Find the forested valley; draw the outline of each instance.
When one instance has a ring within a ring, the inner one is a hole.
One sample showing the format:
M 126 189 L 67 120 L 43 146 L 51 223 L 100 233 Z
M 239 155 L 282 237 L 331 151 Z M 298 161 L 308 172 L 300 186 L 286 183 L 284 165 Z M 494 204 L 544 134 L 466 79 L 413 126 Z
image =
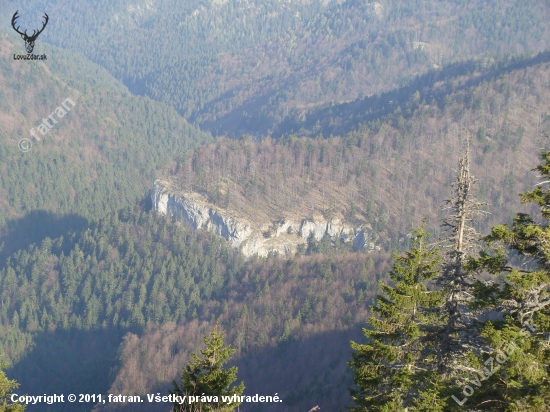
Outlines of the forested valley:
M 522 207 L 515 191 L 535 183 L 529 159 L 549 139 L 544 135 L 550 126 L 544 102 L 550 98 L 549 63 L 539 62 L 492 76 L 468 86 L 468 81 L 477 76 L 463 73 L 447 85 L 438 85 L 442 89 L 457 89 L 442 95 L 440 101 L 426 98 L 431 90 L 411 92 L 395 102 L 393 112 L 352 128 L 356 121 L 342 116 L 342 124 L 352 130 L 341 136 L 323 136 L 323 125 L 309 130 L 315 137 L 307 138 L 301 133 L 278 139 L 268 138 L 254 139 L 246 135 L 238 139 L 221 139 L 193 150 L 182 150 L 160 175 L 173 182 L 180 189 L 202 193 L 215 205 L 241 216 L 271 216 L 278 218 L 317 211 L 329 218 L 337 216 L 345 221 L 367 223 L 383 241 L 387 250 L 398 248 L 411 227 L 425 217 L 431 230 L 437 233 L 442 215 L 441 205 L 455 176 L 455 168 L 452 162 L 461 153 L 460 139 L 471 137 L 473 173 L 481 179 L 476 192 L 480 200 L 488 203 L 489 216 L 478 221 L 479 230 L 487 230 L 493 225 L 511 216 L 510 209 L 517 210 Z
M 550 119 L 549 5 L 539 1 L 389 0 L 369 1 L 141 0 L 70 2 L 63 0 L 40 0 L 21 5 L 11 1 L 1 5 L 0 57 L 0 411 L 7 392 L 33 395 L 61 393 L 168 395 L 190 359 L 220 330 L 225 343 L 235 350 L 227 366 L 238 368 L 235 384 L 244 381 L 244 394 L 280 395 L 282 404 L 240 404 L 244 412 L 309 411 L 405 411 L 544 411 L 550 403 L 547 386 L 548 324 L 547 221 Z M 336 220 L 371 231 L 379 248 L 363 253 L 327 233 L 318 239 L 311 235 L 297 253 L 247 257 L 210 230 L 195 230 L 173 216 L 156 214 L 150 192 L 157 179 L 169 182 L 179 192 L 200 194 L 215 208 L 231 216 L 275 223 L 288 218 Z M 47 12 L 51 21 L 36 43 L 36 52 L 48 54 L 46 62 L 13 60 L 25 45 L 9 25 L 16 9 L 25 28 Z M 28 405 L 35 411 L 169 411 L 172 404 L 89 404 Z M 68 97 L 76 103 L 71 111 L 25 153 L 19 143 Z M 499 371 L 468 392 L 472 370 L 479 370 L 512 340 L 518 347 Z M 471 209 L 452 209 L 461 175 Z M 457 249 L 457 227 L 466 227 L 466 249 Z M 539 328 L 526 338 L 525 320 Z M 453 214 L 464 213 L 466 226 L 459 226 Z M 447 316 L 453 305 L 462 318 Z M 464 281 L 448 280 L 453 273 Z
M 346 102 L 395 89 L 412 81 L 417 75 L 476 57 L 494 58 L 506 54 L 529 56 L 549 49 L 548 7 L 538 0 L 477 1 L 449 0 L 435 2 L 419 0 L 386 0 L 378 2 L 355 0 L 325 2 L 320 0 L 283 2 L 276 0 L 185 1 L 130 1 L 110 2 L 99 0 L 83 3 L 60 0 L 38 0 L 27 7 L 38 15 L 49 7 L 56 8 L 58 16 L 44 36 L 46 41 L 81 54 L 104 67 L 138 94 L 144 94 L 171 105 L 187 119 L 214 133 L 238 137 L 244 132 L 257 136 L 271 134 L 284 120 L 301 119 L 313 108 L 329 103 Z

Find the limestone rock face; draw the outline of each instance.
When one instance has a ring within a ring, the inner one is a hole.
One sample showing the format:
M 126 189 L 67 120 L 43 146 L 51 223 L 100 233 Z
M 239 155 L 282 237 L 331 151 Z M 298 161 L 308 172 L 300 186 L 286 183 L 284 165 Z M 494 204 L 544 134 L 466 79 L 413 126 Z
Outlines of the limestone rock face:
M 164 181 L 156 180 L 152 189 L 151 197 L 154 210 L 158 213 L 187 223 L 195 230 L 203 229 L 218 234 L 227 240 L 232 247 L 239 248 L 246 257 L 257 255 L 265 257 L 272 254 L 289 255 L 296 253 L 298 246 L 307 243 L 307 239 L 311 237 L 318 241 L 325 236 L 330 236 L 333 240 L 339 237 L 343 242 L 352 244 L 356 250 L 365 251 L 371 251 L 370 244 L 374 245 L 371 234 L 366 228 L 360 227 L 355 228 L 345 225 L 337 219 L 327 221 L 320 215 L 298 221 L 290 218 L 273 222 L 252 223 L 248 218 L 232 216 L 230 212 L 225 211 L 210 203 L 200 194 L 192 192 L 190 193 L 172 190 L 170 183 Z
M 194 230 L 203 229 L 217 234 L 225 238 L 233 247 L 239 247 L 243 241 L 250 239 L 253 232 L 251 226 L 246 220 L 233 218 L 225 215 L 220 211 L 210 206 L 196 194 L 176 194 L 170 193 L 169 188 L 161 183 L 160 181 L 156 181 L 151 192 L 151 196 L 154 209 L 160 214 L 174 217 L 178 220 L 187 222 Z

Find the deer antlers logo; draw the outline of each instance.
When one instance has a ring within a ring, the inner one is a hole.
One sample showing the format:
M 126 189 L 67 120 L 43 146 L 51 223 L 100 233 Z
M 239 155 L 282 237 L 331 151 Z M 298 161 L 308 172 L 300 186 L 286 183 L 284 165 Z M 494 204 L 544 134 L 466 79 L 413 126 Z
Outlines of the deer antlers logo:
M 49 20 L 48 14 L 44 13 L 45 20 L 41 29 L 39 30 L 34 30 L 32 35 L 30 37 L 27 33 L 26 29 L 23 33 L 19 29 L 20 25 L 16 27 L 16 21 L 19 16 L 17 11 L 13 16 L 11 21 L 13 29 L 19 34 L 20 34 L 22 38 L 25 42 L 25 45 L 27 53 L 31 54 L 34 48 L 34 44 L 37 38 L 40 34 L 45 28 Z

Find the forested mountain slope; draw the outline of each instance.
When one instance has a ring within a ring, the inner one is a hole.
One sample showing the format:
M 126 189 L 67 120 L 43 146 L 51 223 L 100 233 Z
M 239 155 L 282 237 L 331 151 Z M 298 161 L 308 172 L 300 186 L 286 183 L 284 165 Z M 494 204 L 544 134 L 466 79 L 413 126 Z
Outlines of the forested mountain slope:
M 467 135 L 471 135 L 472 172 L 479 178 L 478 199 L 487 201 L 490 214 L 479 226 L 480 232 L 523 208 L 515 195 L 536 183 L 530 171 L 539 148 L 549 143 L 550 64 L 547 59 L 508 61 L 495 54 L 509 52 L 532 53 L 548 48 L 548 4 L 534 1 L 398 1 L 366 2 L 190 1 L 183 4 L 170 0 L 68 2 L 64 0 L 38 0 L 27 10 L 50 13 L 51 23 L 36 47 L 49 55 L 45 63 L 12 61 L 12 53 L 24 47 L 3 16 L 9 34 L 0 40 L 0 240 L 0 339 L 2 350 L 14 364 L 10 372 L 25 393 L 166 393 L 171 381 L 217 320 L 227 332 L 228 342 L 238 349 L 236 360 L 251 394 L 281 394 L 285 410 L 299 412 L 320 404 L 322 410 L 337 410 L 349 403 L 349 338 L 356 339 L 380 280 L 389 268 L 390 252 L 407 246 L 409 232 L 425 215 L 436 238 L 457 159 Z M 193 231 L 147 212 L 143 204 L 135 206 L 160 176 L 206 196 L 216 207 L 243 214 L 257 214 L 277 220 L 282 212 L 299 213 L 313 211 L 370 226 L 383 241 L 381 253 L 357 254 L 328 240 L 312 243 L 303 256 L 246 260 L 214 235 Z M 16 144 L 69 96 L 77 105 L 27 153 L 21 153 Z M 179 117 L 177 111 L 213 130 L 236 134 L 243 130 L 260 134 L 277 129 L 282 139 L 245 137 L 215 141 Z M 496 53 L 455 67 L 446 63 L 488 52 Z M 111 74 L 121 79 L 147 97 L 133 97 Z M 446 66 L 441 73 L 413 79 L 435 66 Z M 457 67 L 463 69 L 445 79 L 436 77 Z M 332 100 L 349 102 L 315 109 Z M 363 95 L 385 92 L 385 96 L 364 99 Z M 43 39 L 71 50 L 48 46 Z M 65 405 L 66 410 L 79 410 L 80 405 Z M 76 51 L 105 67 L 100 69 Z M 53 406 L 43 405 L 34 409 L 53 410 Z
M 447 198 L 457 159 L 467 134 L 471 136 L 472 171 L 480 180 L 476 192 L 477 198 L 488 202 L 489 217 L 479 225 L 481 232 L 486 232 L 488 224 L 505 220 L 513 212 L 527 209 L 519 203 L 517 193 L 535 184 L 530 169 L 540 147 L 547 144 L 550 63 L 540 62 L 513 70 L 446 94 L 442 108 L 435 99 L 430 105 L 415 93 L 403 109 L 399 107 L 392 115 L 369 123 L 343 137 L 321 138 L 300 138 L 295 136 L 277 141 L 270 139 L 254 140 L 247 136 L 237 141 L 224 140 L 192 151 L 185 151 L 163 172 L 208 196 L 222 208 L 232 207 L 246 214 L 245 205 L 251 204 L 262 213 L 282 202 L 299 209 L 302 201 L 319 200 L 314 206 L 329 212 L 330 202 L 322 203 L 322 193 L 315 197 L 309 191 L 324 189 L 333 196 L 333 208 L 349 218 L 350 197 L 337 198 L 335 194 L 348 192 L 367 198 L 356 198 L 356 218 L 368 220 L 381 234 L 387 236 L 386 248 L 397 248 L 407 242 L 406 233 L 426 215 L 430 227 L 437 233 L 445 212 L 441 211 L 442 201 Z M 306 410 L 318 403 L 327 410 L 336 410 L 347 402 L 334 391 L 346 381 L 345 375 L 338 372 L 343 363 L 341 356 L 329 357 L 320 348 L 338 353 L 339 341 L 345 334 L 317 328 L 325 322 L 321 319 L 311 325 L 312 330 L 326 330 L 321 334 L 305 334 L 297 328 L 295 348 L 313 346 L 301 356 L 280 349 L 285 336 L 284 325 L 279 339 L 264 340 L 261 329 L 280 316 L 269 308 L 266 314 L 262 299 L 279 299 L 284 290 L 295 296 L 316 283 L 306 275 L 300 274 L 297 279 L 306 281 L 294 290 L 284 283 L 276 287 L 275 275 L 284 261 L 271 257 L 263 268 L 254 271 L 257 276 L 254 303 L 250 303 L 245 296 L 236 299 L 247 304 L 239 310 L 240 321 L 221 311 L 220 316 L 241 355 L 236 362 L 252 381 L 252 393 L 266 391 L 283 391 L 286 410 Z M 163 389 L 168 387 L 169 376 L 178 375 L 173 360 L 186 359 L 191 335 L 199 342 L 199 337 L 213 325 L 194 323 L 147 328 L 143 336 L 128 336 L 122 347 L 122 363 L 111 390 L 118 393 L 132 387 Z M 299 386 L 278 369 L 301 361 L 304 369 L 313 367 L 306 362 L 310 355 L 325 359 L 331 366 L 323 366 L 329 373 L 321 378 L 321 368 L 302 376 Z M 328 279 L 326 257 L 306 256 L 301 272 Z M 339 277 L 336 261 L 343 256 L 331 256 L 333 283 L 327 282 L 329 294 L 340 294 L 332 286 Z M 250 333 L 267 344 L 243 348 L 242 341 Z M 223 190 L 228 187 L 235 194 L 227 206 Z M 257 371 L 265 369 L 273 372 L 264 382 Z M 294 315 L 299 318 L 309 310 L 307 305 Z M 362 308 L 354 306 L 348 314 L 361 313 Z M 269 283 L 269 291 L 261 290 L 263 281 Z M 348 254 L 350 260 L 360 259 L 360 255 Z M 350 267 L 349 271 L 356 276 L 359 268 Z M 335 308 L 347 308 L 346 304 L 335 303 Z M 243 330 L 240 322 L 250 322 Z M 159 374 L 153 365 L 161 365 Z M 361 276 L 352 283 L 362 282 Z M 362 273 L 368 273 L 368 263 Z
M 110 386 L 113 392 L 139 394 L 166 389 L 181 370 L 189 353 L 201 340 L 200 332 L 210 329 L 217 320 L 228 333 L 229 342 L 237 348 L 251 382 L 251 390 L 279 392 L 288 402 L 289 410 L 303 410 L 310 402 L 309 391 L 316 392 L 316 401 L 340 407 L 347 398 L 346 386 L 350 377 L 340 346 L 357 332 L 356 325 L 366 320 L 368 303 L 376 291 L 376 281 L 387 268 L 387 255 L 345 254 L 326 253 L 288 260 L 276 258 L 245 262 L 243 256 L 231 250 L 216 235 L 198 234 L 147 213 L 136 207 L 134 211 L 124 210 L 70 238 L 46 239 L 39 245 L 13 255 L 0 273 L 0 339 L 2 350 L 15 365 L 10 374 L 22 384 L 21 390 L 32 395 L 45 392 L 86 393 L 105 393 Z M 324 354 L 326 363 L 318 363 L 319 353 L 310 351 L 304 341 L 321 340 L 334 350 Z M 299 355 L 305 366 L 301 373 L 284 367 L 285 362 Z M 254 364 L 270 364 L 272 374 L 257 374 Z M 122 336 L 129 332 L 138 335 L 127 335 L 117 356 L 117 348 Z M 274 385 L 273 376 L 279 377 Z
M 478 100 L 475 104 L 480 105 L 483 92 L 478 86 L 484 83 L 489 83 L 524 69 L 534 68 L 539 71 L 542 63 L 550 62 L 550 52 L 546 51 L 533 56 L 505 56 L 498 58 L 486 57 L 455 63 L 441 69 L 433 70 L 398 88 L 382 93 L 345 103 L 333 103 L 309 110 L 305 115 L 290 116 L 281 124 L 274 134 L 275 138 L 295 133 L 311 136 L 324 135 L 344 135 L 368 124 L 393 118 L 397 115 L 409 120 L 421 102 L 434 104 L 440 109 L 444 109 L 450 104 L 457 92 L 466 91 L 471 94 L 475 92 Z
M 131 96 L 124 86 L 103 69 L 78 55 L 45 45 L 39 47 L 50 57 L 44 62 L 13 61 L 12 55 L 19 52 L 23 44 L 20 40 L 14 44 L 4 37 L 0 42 L 0 255 L 3 263 L 6 254 L 31 241 L 39 241 L 46 235 L 52 237 L 62 235 L 66 230 L 84 227 L 87 220 L 95 220 L 145 197 L 159 167 L 169 159 L 175 147 L 208 141 L 210 136 L 191 126 L 170 107 L 147 98 Z M 69 97 L 76 105 L 62 119 L 54 117 L 57 121 L 45 136 L 38 132 L 38 126 Z M 18 143 L 23 138 L 29 138 L 34 146 L 25 154 L 19 150 Z M 38 141 L 29 134 L 32 127 L 42 140 Z
M 453 0 L 430 2 L 419 0 L 384 0 L 377 2 L 354 0 L 339 2 L 282 2 L 274 0 L 187 1 L 183 4 L 175 0 L 142 0 L 75 2 L 64 0 L 39 0 L 27 6 L 27 12 L 39 14 L 49 9 L 52 15 L 50 26 L 40 39 L 83 54 L 129 84 L 133 91 L 170 104 L 185 116 L 217 134 L 239 135 L 244 132 L 268 135 L 288 116 L 301 118 L 311 108 L 331 102 L 345 102 L 391 90 L 434 68 L 483 55 L 535 53 L 548 49 L 550 7 L 547 3 L 534 0 L 473 1 Z M 7 14 L 3 25 L 9 27 Z M 12 1 L 13 11 L 19 7 Z
M 505 53 L 528 54 L 549 49 L 549 29 L 546 23 L 550 12 L 548 4 L 535 1 L 406 1 L 398 0 L 374 2 L 351 0 L 332 7 L 307 21 L 295 31 L 286 33 L 278 39 L 232 56 L 223 55 L 220 59 L 225 74 L 218 82 L 224 86 L 224 94 L 211 102 L 195 115 L 202 127 L 232 134 L 247 132 L 259 135 L 271 134 L 287 117 L 303 119 L 311 109 L 320 105 L 351 101 L 362 97 L 386 92 L 407 84 L 417 76 L 458 61 L 468 60 L 477 56 L 494 56 Z M 201 85 L 217 81 L 219 76 L 212 74 Z
M 284 2 L 278 0 L 246 1 L 212 1 L 195 0 L 183 2 L 174 0 L 160 1 L 127 0 L 116 2 L 101 0 L 84 3 L 69 2 L 64 0 L 41 0 L 27 6 L 28 13 L 41 13 L 45 10 L 55 10 L 56 19 L 52 19 L 50 33 L 44 32 L 43 40 L 84 54 L 91 60 L 102 65 L 118 78 L 124 80 L 136 93 L 146 93 L 152 97 L 171 100 L 175 107 L 187 115 L 220 94 L 219 84 L 205 89 L 199 84 L 206 73 L 214 69 L 220 53 L 235 53 L 270 39 L 295 28 L 302 22 L 298 16 L 308 19 L 325 8 L 321 0 Z M 167 81 L 168 88 L 162 91 L 152 84 Z M 17 8 L 15 1 L 11 7 Z M 5 26 L 9 27 L 8 18 Z
M 472 172 L 481 181 L 477 189 L 478 198 L 487 203 L 488 217 L 480 222 L 481 231 L 500 221 L 506 221 L 511 210 L 523 210 L 516 193 L 534 185 L 529 162 L 548 141 L 550 126 L 548 103 L 550 99 L 550 64 L 544 59 L 526 64 L 517 63 L 513 68 L 484 77 L 478 73 L 457 76 L 447 83 L 439 82 L 408 95 L 395 92 L 396 97 L 406 97 L 402 100 L 396 99 L 389 114 L 383 116 L 384 106 L 373 105 L 373 113 L 379 113 L 379 117 L 354 129 L 354 122 L 365 114 L 360 106 L 339 112 L 335 106 L 334 129 L 352 129 L 343 137 L 301 138 L 295 135 L 278 140 L 267 138 L 256 140 L 246 136 L 238 140 L 223 140 L 189 151 L 184 150 L 160 175 L 183 190 L 201 193 L 220 209 L 250 220 L 259 219 L 277 221 L 301 213 L 305 216 L 321 212 L 327 220 L 335 217 L 352 224 L 359 222 L 370 226 L 386 248 L 398 248 L 412 227 L 418 224 L 423 216 L 427 216 L 429 227 L 437 232 L 440 222 L 442 201 L 447 197 L 450 184 L 454 178 L 454 162 L 463 148 L 465 137 L 471 136 Z M 306 132 L 313 135 L 331 127 L 329 116 L 318 116 L 324 120 Z

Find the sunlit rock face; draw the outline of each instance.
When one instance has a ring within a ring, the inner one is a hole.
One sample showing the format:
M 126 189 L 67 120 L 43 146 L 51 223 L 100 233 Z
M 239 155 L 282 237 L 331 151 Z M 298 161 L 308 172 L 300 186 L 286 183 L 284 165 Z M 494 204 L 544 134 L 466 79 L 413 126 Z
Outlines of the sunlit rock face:
M 338 219 L 325 220 L 320 214 L 301 219 L 281 219 L 271 222 L 253 223 L 244 216 L 235 216 L 229 211 L 224 210 L 210 203 L 201 195 L 197 193 L 176 191 L 172 190 L 169 182 L 156 180 L 152 189 L 151 197 L 154 210 L 161 215 L 168 216 L 180 222 L 184 222 L 196 230 L 202 229 L 215 233 L 227 240 L 232 247 L 239 248 L 247 258 L 256 255 L 264 257 L 273 254 L 286 255 L 293 255 L 300 244 L 306 244 L 308 239 L 312 238 L 318 241 L 327 235 L 333 240 L 339 239 L 345 243 L 351 243 L 356 251 L 370 251 L 376 247 L 372 239 L 372 234 L 364 227 L 353 227 L 344 224 Z

